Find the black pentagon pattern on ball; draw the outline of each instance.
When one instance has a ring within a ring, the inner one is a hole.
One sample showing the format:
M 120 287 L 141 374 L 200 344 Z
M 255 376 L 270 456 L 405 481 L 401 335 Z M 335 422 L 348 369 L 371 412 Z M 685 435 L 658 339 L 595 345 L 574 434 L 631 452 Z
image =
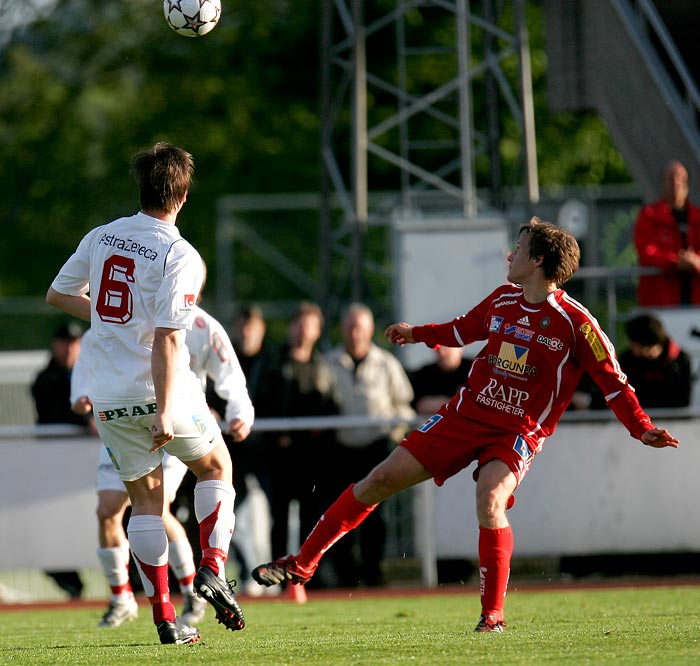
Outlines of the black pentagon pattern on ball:
M 207 34 L 218 23 L 221 13 L 221 8 L 218 2 L 210 2 L 210 0 L 197 0 L 196 5 L 199 9 L 196 13 L 192 14 L 186 13 L 187 9 L 183 8 L 183 0 L 164 0 L 164 6 L 165 14 L 169 24 L 178 34 L 192 37 Z M 211 5 L 214 10 L 214 16 L 204 20 L 201 17 L 203 5 Z M 171 13 L 176 10 L 184 21 L 182 24 L 174 24 L 171 20 Z
M 186 22 L 182 29 L 189 29 L 196 33 L 199 33 L 200 28 L 208 23 L 200 19 L 201 10 L 194 15 L 191 16 L 186 14 L 183 11 L 183 15 L 186 20 Z

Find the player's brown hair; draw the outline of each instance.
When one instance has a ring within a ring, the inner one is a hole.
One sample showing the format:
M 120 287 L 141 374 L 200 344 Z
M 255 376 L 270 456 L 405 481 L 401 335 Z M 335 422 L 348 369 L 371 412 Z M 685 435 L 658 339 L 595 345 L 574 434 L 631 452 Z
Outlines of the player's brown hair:
M 173 145 L 163 142 L 159 142 L 150 149 L 141 151 L 134 155 L 131 160 L 131 172 L 139 187 L 141 209 L 146 212 L 151 211 L 169 214 L 177 208 L 189 190 L 194 172 L 194 162 L 191 154 Z
M 530 222 L 521 226 L 518 232 L 518 236 L 525 232 L 529 233 L 529 257 L 533 259 L 542 258 L 542 266 L 545 277 L 553 282 L 559 287 L 569 280 L 579 268 L 580 250 L 576 239 L 567 231 L 550 223 L 544 221 L 537 217 L 533 217 Z

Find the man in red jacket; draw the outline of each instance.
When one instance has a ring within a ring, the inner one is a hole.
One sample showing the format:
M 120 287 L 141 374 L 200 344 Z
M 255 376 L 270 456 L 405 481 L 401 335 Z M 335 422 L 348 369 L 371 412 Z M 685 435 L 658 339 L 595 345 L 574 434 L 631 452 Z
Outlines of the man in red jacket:
M 437 486 L 475 461 L 476 499 L 479 528 L 479 564 L 482 614 L 476 632 L 504 632 L 504 603 L 513 548 L 513 533 L 505 512 L 513 503 L 512 496 L 566 408 L 585 370 L 604 393 L 608 406 L 633 437 L 654 448 L 677 447 L 679 442 L 666 430 L 657 428 L 640 406 L 617 361 L 613 347 L 593 316 L 560 287 L 578 270 L 580 252 L 575 239 L 567 232 L 535 218 L 521 227 L 515 249 L 508 256 L 508 283 L 498 288 L 467 313 L 446 323 L 415 326 L 402 322 L 388 326 L 385 336 L 397 345 L 417 343 L 461 347 L 479 340 L 485 344 L 474 360 L 468 380 L 452 399 L 405 439 L 362 480 L 349 486 L 325 512 L 297 553 L 257 567 L 251 575 L 264 586 L 290 582 L 304 585 L 313 575 L 323 554 L 343 535 L 360 525 L 382 500 L 432 477 Z
M 665 170 L 663 182 L 663 197 L 655 203 L 643 206 L 638 216 L 634 230 L 634 242 L 639 258 L 639 266 L 658 268 L 661 274 L 639 276 L 638 299 L 641 306 L 671 306 L 700 304 L 700 255 L 695 252 L 700 250 L 700 210 L 689 202 L 688 170 L 679 161 L 672 161 Z

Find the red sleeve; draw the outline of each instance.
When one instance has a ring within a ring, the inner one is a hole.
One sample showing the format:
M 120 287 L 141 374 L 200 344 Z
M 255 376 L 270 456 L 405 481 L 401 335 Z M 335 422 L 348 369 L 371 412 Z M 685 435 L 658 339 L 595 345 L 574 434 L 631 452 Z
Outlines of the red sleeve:
M 413 327 L 413 337 L 416 342 L 422 342 L 433 349 L 438 345 L 449 347 L 461 347 L 476 341 L 488 339 L 488 331 L 486 323 L 489 309 L 495 295 L 500 290 L 496 290 L 466 314 L 449 322 L 438 324 L 429 324 Z
M 641 407 L 633 390 L 627 385 L 626 389 L 610 400 L 607 404 L 619 420 L 629 431 L 632 437 L 640 440 L 642 436 L 647 430 L 655 428 L 650 418 Z
M 629 384 L 626 376 L 620 367 L 612 344 L 595 320 L 591 318 L 579 321 L 576 332 L 578 340 L 579 358 L 581 366 L 591 377 L 603 392 L 608 406 L 633 437 L 640 439 L 644 432 L 654 427 L 650 418 L 641 407 L 633 389 Z

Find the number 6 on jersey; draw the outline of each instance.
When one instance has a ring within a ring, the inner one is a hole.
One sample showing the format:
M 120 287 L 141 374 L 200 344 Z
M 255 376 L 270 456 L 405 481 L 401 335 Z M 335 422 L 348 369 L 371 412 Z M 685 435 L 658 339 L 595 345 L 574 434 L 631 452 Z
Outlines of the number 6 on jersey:
M 134 275 L 135 263 L 133 258 L 117 255 L 113 255 L 105 261 L 103 268 L 99 291 L 95 308 L 101 320 L 110 323 L 125 324 L 132 318 L 133 310 L 133 298 L 128 283 L 134 283 Z

